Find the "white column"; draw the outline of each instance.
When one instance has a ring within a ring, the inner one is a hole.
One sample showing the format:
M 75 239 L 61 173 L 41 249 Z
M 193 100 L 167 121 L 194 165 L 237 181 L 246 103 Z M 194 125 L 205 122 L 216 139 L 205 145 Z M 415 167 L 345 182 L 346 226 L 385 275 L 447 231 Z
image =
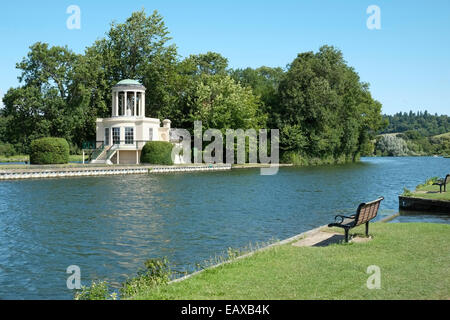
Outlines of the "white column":
M 114 90 L 112 93 L 112 104 L 111 102 L 112 106 L 112 117 L 114 117 L 116 113 L 115 108 L 116 107 L 115 102 L 116 94 Z
M 124 91 L 124 110 L 123 115 L 126 116 L 127 114 L 127 98 L 128 92 L 126 91 Z
M 137 104 L 137 100 L 136 102 L 137 96 L 137 94 L 135 90 L 134 93 L 134 101 L 133 112 L 133 116 L 136 116 L 137 114 L 136 110 Z
M 145 117 L 145 92 L 142 92 L 141 95 L 141 101 L 142 99 L 141 104 L 142 102 L 141 111 L 142 109 L 141 116 L 144 117 Z
M 119 114 L 119 93 L 117 90 L 115 93 L 115 116 L 118 116 Z

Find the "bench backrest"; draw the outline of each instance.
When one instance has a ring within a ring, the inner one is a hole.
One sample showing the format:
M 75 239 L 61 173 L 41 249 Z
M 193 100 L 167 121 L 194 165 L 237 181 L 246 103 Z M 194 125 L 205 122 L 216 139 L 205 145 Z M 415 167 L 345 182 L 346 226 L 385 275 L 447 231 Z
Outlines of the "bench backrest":
M 450 174 L 446 175 L 446 176 L 444 180 L 444 184 L 450 184 Z
M 358 226 L 367 222 L 371 220 L 377 216 L 378 210 L 380 206 L 381 201 L 384 200 L 384 197 L 381 197 L 376 200 L 367 203 L 363 203 L 359 205 L 356 215 L 355 220 L 355 226 Z

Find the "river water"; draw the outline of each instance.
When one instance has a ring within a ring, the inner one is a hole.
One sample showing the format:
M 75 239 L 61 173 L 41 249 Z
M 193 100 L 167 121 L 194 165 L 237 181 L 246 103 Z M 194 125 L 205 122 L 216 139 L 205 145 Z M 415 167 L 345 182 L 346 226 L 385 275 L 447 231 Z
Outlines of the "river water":
M 180 270 L 191 271 L 193 266 L 231 247 L 236 248 L 273 239 L 284 239 L 332 221 L 335 214 L 352 214 L 360 202 L 372 200 L 380 196 L 386 197 L 379 211 L 379 219 L 398 212 L 398 196 L 406 186 L 410 190 L 430 176 L 443 176 L 450 172 L 450 159 L 425 157 L 424 158 L 364 158 L 359 163 L 344 165 L 301 168 L 281 168 L 278 174 L 273 176 L 261 176 L 258 169 L 244 169 L 222 172 L 161 175 L 136 175 L 0 182 L 0 299 L 71 299 L 73 294 L 66 286 L 66 268 L 71 265 L 80 266 L 83 285 L 89 285 L 92 280 L 107 280 L 116 285 L 136 273 L 146 259 L 165 257 Z M 428 215 L 402 216 L 392 222 L 423 222 L 450 223 L 450 216 Z

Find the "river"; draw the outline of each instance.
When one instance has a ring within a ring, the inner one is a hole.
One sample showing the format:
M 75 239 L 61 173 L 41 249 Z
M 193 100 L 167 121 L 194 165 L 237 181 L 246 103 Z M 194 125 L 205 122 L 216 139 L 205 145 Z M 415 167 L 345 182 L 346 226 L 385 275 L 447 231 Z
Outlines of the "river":
M 398 196 L 406 186 L 410 190 L 430 176 L 443 176 L 450 172 L 450 159 L 425 157 L 409 158 L 364 158 L 356 164 L 297 168 L 281 168 L 278 174 L 273 176 L 261 176 L 258 169 L 242 169 L 223 172 L 159 175 L 137 175 L 0 182 L 0 299 L 71 299 L 74 295 L 66 286 L 66 268 L 71 265 L 80 266 L 83 285 L 89 285 L 92 279 L 107 280 L 116 285 L 135 273 L 147 258 L 166 257 L 178 269 L 190 271 L 194 265 L 224 251 L 230 247 L 238 248 L 254 243 L 287 238 L 332 221 L 335 214 L 352 214 L 360 202 L 372 200 L 380 196 L 384 196 L 378 219 L 398 213 Z M 428 215 L 402 215 L 392 222 L 423 222 L 450 223 L 450 216 Z

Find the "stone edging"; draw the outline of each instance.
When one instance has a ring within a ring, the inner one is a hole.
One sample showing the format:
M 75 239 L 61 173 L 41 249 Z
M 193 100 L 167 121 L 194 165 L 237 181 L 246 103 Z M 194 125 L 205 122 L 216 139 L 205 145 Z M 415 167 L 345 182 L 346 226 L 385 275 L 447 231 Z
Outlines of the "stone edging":
M 6 170 L 0 171 L 0 180 L 13 180 L 32 179 L 55 178 L 70 177 L 93 176 L 123 175 L 126 174 L 151 174 L 185 172 L 219 171 L 224 170 L 231 170 L 231 165 L 197 165 L 195 166 L 153 166 L 131 167 L 103 167 L 81 168 L 68 168 L 38 169 Z
M 426 212 L 441 213 L 446 214 L 450 213 L 450 201 L 442 200 L 421 198 L 413 197 L 399 196 L 399 205 L 400 209 L 404 210 L 413 211 L 421 211 Z

